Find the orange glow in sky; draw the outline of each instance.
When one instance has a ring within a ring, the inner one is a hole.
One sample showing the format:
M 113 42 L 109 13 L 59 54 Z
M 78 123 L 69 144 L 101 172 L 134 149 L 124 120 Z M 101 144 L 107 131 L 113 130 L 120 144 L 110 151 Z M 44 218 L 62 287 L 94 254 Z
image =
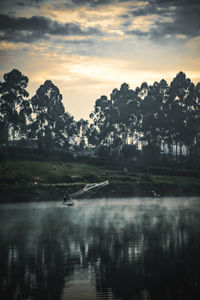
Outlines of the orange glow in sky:
M 177 6 L 177 1 L 150 1 L 92 0 L 78 1 L 74 0 L 62 1 L 46 0 L 26 1 L 2 0 L 0 6 L 1 11 L 0 34 L 0 55 L 1 81 L 4 74 L 16 68 L 29 78 L 28 90 L 31 97 L 45 80 L 50 79 L 59 89 L 63 97 L 63 102 L 66 110 L 74 116 L 77 120 L 81 118 L 87 119 L 92 110 L 96 99 L 105 94 L 108 98 L 114 88 L 119 88 L 123 82 L 129 83 L 130 88 L 134 88 L 145 81 L 150 84 L 165 78 L 169 84 L 179 71 L 183 71 L 195 84 L 200 81 L 200 23 L 199 19 L 200 5 L 197 1 L 186 0 Z

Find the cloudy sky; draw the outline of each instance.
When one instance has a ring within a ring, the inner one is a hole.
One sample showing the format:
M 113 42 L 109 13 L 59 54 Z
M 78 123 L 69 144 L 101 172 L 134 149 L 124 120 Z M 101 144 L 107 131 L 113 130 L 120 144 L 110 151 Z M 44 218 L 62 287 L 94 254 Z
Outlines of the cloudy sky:
M 16 68 L 29 78 L 28 90 L 31 96 L 35 94 L 36 90 L 45 80 L 50 79 L 59 89 L 63 97 L 63 102 L 67 111 L 77 119 L 81 118 L 88 119 L 88 115 L 92 111 L 96 99 L 105 94 L 109 96 L 114 88 L 120 88 L 121 83 L 126 82 L 133 89 L 144 81 L 150 84 L 163 78 L 170 82 L 179 71 L 183 71 L 195 83 L 200 82 L 200 0 L 195 0 L 107 0 L 0 0 L 0 81 L 4 74 Z

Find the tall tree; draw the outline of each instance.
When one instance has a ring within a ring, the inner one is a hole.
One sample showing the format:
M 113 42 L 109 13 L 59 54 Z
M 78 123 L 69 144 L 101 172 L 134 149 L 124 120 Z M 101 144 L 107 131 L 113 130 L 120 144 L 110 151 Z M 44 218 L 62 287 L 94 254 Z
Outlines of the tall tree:
M 190 79 L 185 77 L 187 76 L 183 72 L 179 72 L 176 76 L 172 81 L 170 85 L 169 93 L 169 97 L 167 103 L 167 111 L 169 123 L 169 131 L 172 138 L 176 146 L 176 154 L 177 152 L 177 147 L 179 147 L 179 154 L 182 155 L 182 150 L 183 144 L 187 141 L 185 140 L 186 132 L 186 126 L 188 126 L 187 117 L 189 114 L 190 107 L 194 104 L 192 104 L 193 99 L 192 94 L 192 84 Z
M 195 154 L 193 156 L 195 160 L 198 159 L 200 160 L 200 151 L 199 153 L 200 145 L 200 81 L 195 87 L 195 98 L 194 109 L 192 112 L 192 127 L 194 135 L 193 144 L 191 148 L 193 148 L 190 150 Z M 193 150 L 194 148 L 194 151 L 192 151 Z
M 80 119 L 77 123 L 78 134 L 79 138 L 79 145 L 82 150 L 87 144 L 87 139 L 88 125 L 88 121 L 84 120 L 85 119 Z
M 109 125 L 110 125 L 108 115 L 109 117 L 109 113 L 111 106 L 111 101 L 106 98 L 108 97 L 103 95 L 103 96 L 96 100 L 95 105 L 94 112 L 90 114 L 90 118 L 93 119 L 93 123 L 94 127 L 92 129 L 93 134 L 92 132 L 93 138 L 89 140 L 96 142 L 95 146 L 97 147 L 101 145 L 101 144 L 105 144 L 109 138 L 110 134 L 110 130 Z M 95 132 L 98 136 L 98 140 L 97 137 L 95 140 L 94 136 Z
M 22 136 L 26 137 L 27 131 L 27 127 L 28 119 L 30 119 L 31 111 L 30 105 L 29 101 L 25 99 L 29 96 L 28 92 L 26 90 L 28 83 L 28 77 L 24 76 L 19 70 L 13 69 L 12 71 L 4 75 L 4 82 L 0 82 L 0 95 L 1 99 L 0 106 L 0 118 L 4 128 L 4 136 L 5 140 L 15 140 L 17 136 Z
M 72 116 L 66 112 L 65 112 L 60 116 L 58 117 L 56 121 L 54 133 L 55 133 L 54 142 L 55 146 L 58 148 L 62 148 L 69 151 L 70 150 L 76 145 L 76 138 L 78 134 L 78 128 L 77 124 L 74 120 L 73 116 Z
M 32 131 L 37 138 L 40 144 L 44 149 L 49 150 L 55 147 L 55 137 L 57 132 L 58 126 L 57 127 L 58 119 L 64 114 L 64 107 L 62 103 L 62 96 L 60 93 L 58 88 L 48 79 L 44 84 L 40 86 L 35 95 L 31 99 L 33 110 L 35 116 L 34 120 L 32 124 Z
M 128 143 L 130 138 L 133 140 L 131 141 L 136 140 L 136 136 L 139 119 L 139 98 L 136 92 L 130 89 L 129 88 L 128 84 L 124 83 L 120 86 L 120 90 L 116 89 L 113 90 L 110 97 L 109 101 L 106 96 L 101 96 L 101 98 L 96 100 L 94 112 L 91 114 L 93 119 L 94 125 L 97 127 L 98 137 L 101 145 L 108 145 L 115 148 L 120 147 L 124 144 Z
M 96 127 L 93 123 L 89 125 L 86 135 L 87 135 L 88 144 L 93 147 L 97 147 L 99 144 L 99 131 L 97 129 L 97 125 Z M 91 117 L 92 119 L 92 114 Z
M 139 115 L 139 111 L 138 109 L 139 105 L 138 99 L 136 92 L 130 89 L 128 84 L 124 83 L 120 86 L 120 90 L 115 89 L 111 94 L 111 98 L 113 105 L 115 113 L 115 127 L 118 133 L 118 137 L 116 137 L 117 139 L 120 135 L 122 142 L 122 144 L 126 144 L 130 141 L 128 141 L 128 137 L 132 137 L 134 140 L 136 133 L 136 129 L 138 125 Z
M 163 142 L 164 144 L 167 129 L 166 127 L 167 125 L 166 120 L 167 120 L 166 116 L 165 109 L 166 102 L 168 98 L 168 86 L 166 80 L 162 80 L 159 83 L 154 81 L 154 85 L 148 87 L 148 91 L 146 95 L 142 101 L 141 99 L 141 104 L 142 124 L 141 122 L 142 139 L 149 145 L 153 144 L 158 146 L 159 148 Z

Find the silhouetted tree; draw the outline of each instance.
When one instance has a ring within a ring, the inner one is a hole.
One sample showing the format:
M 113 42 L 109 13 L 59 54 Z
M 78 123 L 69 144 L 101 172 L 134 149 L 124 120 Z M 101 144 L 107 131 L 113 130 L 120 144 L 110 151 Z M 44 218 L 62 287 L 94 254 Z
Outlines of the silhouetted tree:
M 35 95 L 31 99 L 34 115 L 35 113 L 35 118 L 32 124 L 32 131 L 37 138 L 40 144 L 40 146 L 47 150 L 54 148 L 55 144 L 55 137 L 59 130 L 58 129 L 59 118 L 63 115 L 64 111 L 64 107 L 62 103 L 62 96 L 60 93 L 58 88 L 48 79 L 44 84 L 40 86 Z
M 112 91 L 110 100 L 108 100 L 106 96 L 101 96 L 101 98 L 96 100 L 94 112 L 90 115 L 93 119 L 93 123 L 96 128 L 98 133 L 98 137 L 99 145 L 109 145 L 115 149 L 118 148 L 127 143 L 129 139 L 136 141 L 137 129 L 139 125 L 140 116 L 138 106 L 139 108 L 139 99 L 136 92 L 130 90 L 128 84 L 125 83 L 121 85 L 120 90 L 116 89 Z
M 182 148 L 185 141 L 186 129 L 187 123 L 187 119 L 189 116 L 189 108 L 192 104 L 192 99 L 188 95 L 192 93 L 192 89 L 190 92 L 191 84 L 191 80 L 187 78 L 183 72 L 179 72 L 173 80 L 170 85 L 169 93 L 169 97 L 167 103 L 167 109 L 169 132 L 172 138 L 169 143 L 175 142 L 176 148 L 176 155 L 177 153 L 177 147 L 179 144 L 179 154 L 182 155 Z
M 96 126 L 94 124 L 90 124 L 90 126 L 89 126 L 87 131 L 86 134 L 88 142 L 89 145 L 93 147 L 97 146 L 99 142 L 98 143 L 99 139 L 99 132 L 97 130 Z M 92 115 L 91 113 L 91 117 L 92 119 Z
M 6 143 L 10 139 L 15 140 L 16 136 L 21 137 L 27 137 L 27 127 L 28 119 L 30 119 L 31 111 L 29 100 L 25 100 L 29 95 L 26 89 L 28 82 L 28 77 L 24 76 L 19 70 L 13 69 L 11 72 L 4 74 L 4 82 L 0 82 L 0 93 L 1 97 L 0 108 L 0 118 L 1 124 L 3 128 L 3 133 L 1 130 L 1 135 Z
M 123 83 L 120 88 L 120 90 L 114 89 L 111 95 L 111 99 L 113 104 L 113 106 L 115 109 L 115 127 L 117 135 L 117 138 L 119 135 L 122 141 L 122 144 L 126 144 L 129 142 L 128 139 L 130 137 L 136 141 L 136 137 L 138 126 L 138 122 L 140 118 L 139 109 L 139 99 L 136 92 L 130 89 L 129 90 L 129 85 L 125 83 Z
M 79 146 L 81 149 L 85 149 L 84 148 L 87 144 L 87 139 L 88 125 L 88 121 L 84 120 L 85 119 L 80 119 L 77 123 L 78 136 L 79 140 Z
M 96 142 L 99 143 L 95 146 L 99 146 L 104 144 L 107 143 L 110 136 L 111 131 L 110 127 L 109 118 L 109 114 L 111 106 L 111 101 L 106 98 L 108 97 L 104 96 L 101 96 L 101 98 L 97 99 L 95 103 L 95 107 L 94 112 L 90 115 L 93 119 L 94 126 L 96 127 L 98 134 L 98 141 L 96 138 Z
M 109 99 L 104 95 L 95 101 L 94 111 L 90 115 L 92 122 L 89 126 L 88 121 L 82 119 L 75 123 L 73 116 L 65 112 L 60 91 L 50 80 L 45 81 L 39 88 L 34 96 L 29 100 L 24 100 L 29 97 L 26 89 L 28 82 L 28 78 L 15 69 L 4 75 L 4 82 L 0 82 L 0 142 L 1 146 L 6 145 L 9 140 L 29 138 L 38 140 L 38 144 L 45 150 L 60 149 L 72 150 L 78 147 L 83 149 L 87 146 L 92 147 L 99 148 L 99 153 L 109 151 L 108 156 L 118 156 L 118 154 L 124 152 L 124 154 L 131 149 L 130 145 L 133 145 L 132 149 L 137 149 L 139 143 L 147 148 L 143 147 L 145 156 L 152 155 L 153 148 L 159 157 L 158 150 L 164 149 L 167 144 L 169 152 L 173 152 L 174 144 L 176 148 L 176 159 L 182 156 L 182 148 L 187 149 L 188 157 L 193 160 L 197 158 L 200 145 L 200 82 L 195 86 L 191 81 L 183 72 L 179 72 L 168 87 L 167 82 L 163 79 L 150 85 L 145 82 L 134 90 L 130 89 L 128 83 L 123 83 L 119 89 L 115 88 L 112 92 Z
M 191 109 L 190 118 L 190 122 L 188 122 L 188 137 L 191 133 L 190 134 L 191 130 L 193 134 L 193 144 L 190 143 L 190 153 L 195 162 L 195 160 L 200 158 L 200 153 L 198 153 L 198 151 L 200 148 L 200 83 L 199 83 L 195 86 L 194 90 L 195 94 L 195 101 L 193 101 L 194 105 L 193 109 Z
M 164 79 L 149 86 L 146 82 L 132 91 L 126 83 L 122 84 L 119 90 L 115 89 L 111 92 L 110 101 L 105 95 L 96 100 L 94 110 L 91 115 L 94 123 L 90 127 L 92 130 L 93 142 L 97 148 L 102 145 L 120 149 L 127 144 L 133 144 L 137 145 L 139 141 L 149 146 L 148 152 L 155 147 L 155 150 L 158 155 L 158 149 L 164 149 L 168 145 L 169 154 L 173 152 L 173 145 L 176 145 L 176 158 L 182 155 L 182 150 L 183 146 L 188 149 L 188 153 L 191 157 L 195 152 L 197 157 L 199 144 L 200 108 L 200 83 L 195 87 L 191 81 L 183 72 L 179 72 L 169 86 Z
M 57 148 L 62 148 L 66 150 L 71 150 L 76 143 L 75 144 L 75 140 L 78 134 L 78 126 L 73 117 L 69 113 L 65 112 L 56 120 L 55 128 L 54 133 L 55 131 L 55 136 L 54 141 Z
M 166 102 L 168 98 L 168 86 L 165 80 L 161 80 L 160 83 L 156 82 L 151 86 L 149 86 L 143 101 L 141 99 L 141 111 L 142 119 L 141 128 L 142 136 L 141 140 L 145 141 L 149 145 L 157 145 L 159 148 L 163 142 L 164 144 L 167 132 L 167 117 L 165 109 L 166 109 Z

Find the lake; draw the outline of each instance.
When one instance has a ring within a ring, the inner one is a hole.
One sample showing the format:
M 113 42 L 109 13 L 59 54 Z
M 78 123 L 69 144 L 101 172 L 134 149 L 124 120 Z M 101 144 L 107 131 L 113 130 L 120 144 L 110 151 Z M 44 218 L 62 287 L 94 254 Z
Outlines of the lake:
M 83 200 L 76 206 L 69 207 L 63 206 L 61 202 L 48 202 L 9 204 L 0 204 L 0 298 L 4 300 L 22 299 L 55 300 L 59 299 L 66 300 L 124 299 L 145 300 L 179 300 L 200 299 L 200 198 L 125 198 L 123 199 L 97 199 Z

